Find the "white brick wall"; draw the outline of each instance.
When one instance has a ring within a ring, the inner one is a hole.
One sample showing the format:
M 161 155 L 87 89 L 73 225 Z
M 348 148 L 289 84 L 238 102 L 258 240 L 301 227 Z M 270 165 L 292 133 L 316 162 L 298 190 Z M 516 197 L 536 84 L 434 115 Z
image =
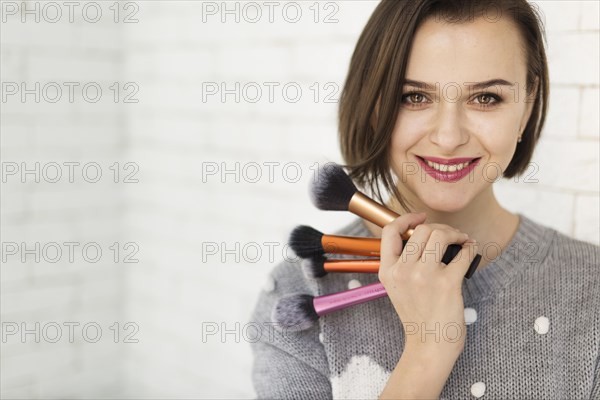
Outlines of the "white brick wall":
M 220 2 L 180 2 L 136 1 L 138 23 L 114 23 L 111 2 L 101 2 L 104 18 L 95 25 L 76 17 L 75 23 L 22 23 L 11 15 L 1 26 L 1 82 L 96 82 L 105 90 L 99 103 L 89 103 L 79 97 L 72 103 L 3 101 L 1 124 L 1 162 L 99 162 L 104 173 L 101 182 L 22 183 L 16 178 L 2 184 L 2 242 L 98 242 L 105 254 L 101 262 L 35 262 L 14 256 L 1 266 L 1 322 L 80 322 L 97 322 L 104 331 L 99 343 L 86 343 L 80 332 L 74 343 L 22 342 L 12 336 L 2 346 L 1 395 L 10 398 L 87 397 L 141 398 L 252 398 L 250 375 L 252 359 L 248 342 L 230 333 L 222 342 L 217 334 L 202 343 L 202 323 L 214 323 L 241 334 L 270 269 L 283 257 L 283 246 L 290 230 L 301 222 L 329 232 L 353 218 L 349 214 L 320 212 L 311 206 L 307 188 L 315 162 L 340 161 L 336 132 L 336 103 L 324 103 L 327 82 L 341 87 L 356 40 L 376 1 L 344 1 L 319 3 L 318 23 L 310 2 L 299 2 L 303 15 L 298 23 L 287 22 L 281 13 L 285 3 L 279 3 L 270 23 L 265 5 L 261 22 L 249 23 L 251 8 L 237 24 L 231 14 L 223 24 L 219 15 L 202 14 Z M 534 161 L 539 167 L 536 184 L 499 182 L 496 191 L 502 204 L 577 238 L 599 244 L 599 200 L 598 45 L 598 2 L 537 1 L 547 27 L 552 84 L 550 114 Z M 228 85 L 255 83 L 264 91 L 261 100 L 255 103 L 211 96 L 202 101 L 203 82 Z M 232 168 L 239 162 L 241 174 L 252 177 L 256 170 L 243 166 L 256 162 L 263 176 L 254 184 L 231 175 L 202 175 L 208 164 Z M 234 255 L 203 255 L 203 245 L 211 244 L 248 250 Z M 285 101 L 281 88 L 288 83 L 298 83 L 303 95 L 297 103 Z M 137 323 L 139 343 L 123 343 L 125 322 Z M 136 162 L 138 183 L 123 184 L 125 162 Z M 137 263 L 123 263 L 125 242 L 138 244 Z M 126 82 L 136 83 L 138 103 L 123 103 Z M 114 183 L 110 166 L 117 161 L 121 164 L 120 183 Z M 121 101 L 114 103 L 109 86 L 118 81 Z M 116 241 L 121 245 L 119 262 L 115 264 L 110 246 Z M 275 100 L 269 103 L 267 82 L 275 82 Z M 114 343 L 112 323 L 120 322 L 119 343 Z M 268 162 L 276 162 L 272 183 L 268 180 Z M 293 183 L 294 165 L 299 165 L 301 176 Z M 314 82 L 319 86 L 319 99 L 313 100 Z M 338 22 L 322 23 L 331 12 Z M 120 20 L 134 8 L 120 10 Z M 266 242 L 273 242 L 273 257 Z
M 85 182 L 77 168 L 73 184 L 68 181 L 68 170 L 64 166 L 62 179 L 56 183 L 46 182 L 42 176 L 38 184 L 30 174 L 23 184 L 19 176 L 12 176 L 2 183 L 1 231 L 2 243 L 23 242 L 31 249 L 38 241 L 42 247 L 47 243 L 81 242 L 73 263 L 65 252 L 56 264 L 42 258 L 38 263 L 30 255 L 23 264 L 18 255 L 7 257 L 1 268 L 1 317 L 4 333 L 7 323 L 25 324 L 33 330 L 37 321 L 40 325 L 40 342 L 31 334 L 22 339 L 19 334 L 9 336 L 2 342 L 0 384 L 2 398 L 116 397 L 122 392 L 123 376 L 121 372 L 125 347 L 133 344 L 114 343 L 110 326 L 115 322 L 122 323 L 124 287 L 123 264 L 112 261 L 109 245 L 129 239 L 123 227 L 121 215 L 126 205 L 120 184 L 111 183 L 108 166 L 121 160 L 126 149 L 125 108 L 112 102 L 108 89 L 112 81 L 121 81 L 123 51 L 123 28 L 106 18 L 95 24 L 84 22 L 80 17 L 70 24 L 66 18 L 54 24 L 42 20 L 37 24 L 31 15 L 24 24 L 18 17 L 3 14 L 9 3 L 21 8 L 21 2 L 1 2 L 4 21 L 1 26 L 1 82 L 26 82 L 28 88 L 55 82 L 65 90 L 60 101 L 51 104 L 42 96 L 38 104 L 30 94 L 24 104 L 16 95 L 1 103 L 1 162 L 27 163 L 29 168 L 39 161 L 41 169 L 50 162 L 100 163 L 104 178 L 94 184 Z M 97 82 L 106 90 L 99 102 L 87 104 L 81 96 L 81 86 L 89 82 Z M 95 264 L 81 258 L 81 245 L 96 241 L 104 251 L 102 259 Z M 80 330 L 87 322 L 95 322 L 103 329 L 102 338 L 96 343 L 87 343 Z M 76 82 L 81 84 L 71 104 L 63 82 Z M 51 344 L 55 331 L 43 328 L 55 323 L 61 327 L 62 338 Z M 69 339 L 69 322 L 80 323 L 74 330 L 73 344 Z M 44 2 L 26 2 L 28 8 L 43 7 Z M 108 10 L 109 3 L 103 3 L 104 12 Z

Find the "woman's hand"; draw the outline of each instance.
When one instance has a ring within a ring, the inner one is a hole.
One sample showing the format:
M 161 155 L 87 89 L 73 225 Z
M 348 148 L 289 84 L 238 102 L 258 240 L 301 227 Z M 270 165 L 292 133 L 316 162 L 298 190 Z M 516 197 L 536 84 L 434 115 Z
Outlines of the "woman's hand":
M 477 253 L 477 245 L 475 241 L 467 241 L 469 236 L 452 227 L 442 224 L 425 224 L 426 214 L 409 213 L 399 217 L 384 227 L 382 234 L 379 279 L 385 288 L 403 325 L 406 336 L 405 349 L 458 358 L 464 347 L 466 336 L 466 330 L 462 292 L 462 282 L 471 262 Z M 447 265 L 440 261 L 448 246 L 454 243 L 460 244 L 464 246 L 452 261 Z M 414 232 L 403 250 L 401 234 L 410 228 L 415 228 Z

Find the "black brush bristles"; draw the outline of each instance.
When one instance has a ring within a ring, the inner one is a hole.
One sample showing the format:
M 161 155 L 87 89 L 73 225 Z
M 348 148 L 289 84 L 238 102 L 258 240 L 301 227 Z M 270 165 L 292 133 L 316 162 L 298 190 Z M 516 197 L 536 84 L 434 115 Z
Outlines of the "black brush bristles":
M 324 250 L 322 244 L 323 233 L 309 226 L 301 225 L 295 228 L 291 233 L 288 242 L 293 251 L 301 258 L 311 258 L 324 254 Z
M 311 201 L 317 208 L 322 210 L 343 211 L 347 211 L 350 200 L 357 191 L 357 189 L 353 182 L 340 165 L 333 163 L 329 163 L 319 168 L 317 178 L 312 182 L 311 189 Z
M 327 261 L 327 258 L 320 256 L 313 257 L 304 259 L 301 263 L 301 267 L 303 271 L 305 276 L 309 278 L 321 278 L 327 274 L 324 267 L 324 262 Z
M 311 327 L 319 317 L 314 308 L 313 301 L 314 296 L 303 294 L 296 294 L 283 297 L 279 300 L 274 309 L 272 317 L 276 322 L 280 328 L 296 330 L 305 330 Z

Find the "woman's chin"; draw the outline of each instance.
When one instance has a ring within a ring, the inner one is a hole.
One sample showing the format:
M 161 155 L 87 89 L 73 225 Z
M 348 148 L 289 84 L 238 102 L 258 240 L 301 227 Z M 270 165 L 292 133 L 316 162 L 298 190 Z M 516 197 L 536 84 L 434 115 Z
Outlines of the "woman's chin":
M 450 197 L 450 196 L 445 197 L 441 196 L 431 197 L 423 198 L 422 200 L 425 206 L 429 209 L 434 210 L 438 212 L 453 213 L 458 212 L 462 210 L 468 206 L 469 202 L 464 196 L 454 196 Z

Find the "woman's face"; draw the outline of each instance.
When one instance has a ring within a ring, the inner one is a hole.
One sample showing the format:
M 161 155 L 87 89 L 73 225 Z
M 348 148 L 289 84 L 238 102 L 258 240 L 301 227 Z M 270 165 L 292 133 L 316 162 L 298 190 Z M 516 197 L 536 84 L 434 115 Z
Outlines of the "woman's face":
M 392 137 L 391 150 L 392 167 L 399 179 L 398 188 L 418 209 L 456 212 L 466 207 L 486 191 L 491 191 L 491 185 L 507 167 L 516 149 L 518 137 L 524 129 L 531 111 L 532 102 L 526 100 L 526 58 L 516 26 L 506 17 L 494 22 L 481 18 L 469 23 L 450 24 L 430 19 L 424 22 L 417 31 L 407 67 L 406 80 L 414 82 L 403 86 L 402 103 Z M 460 166 L 427 166 L 420 157 L 444 163 L 456 164 L 462 162 L 459 158 L 478 159 L 458 172 L 436 172 L 436 169 L 459 169 Z

